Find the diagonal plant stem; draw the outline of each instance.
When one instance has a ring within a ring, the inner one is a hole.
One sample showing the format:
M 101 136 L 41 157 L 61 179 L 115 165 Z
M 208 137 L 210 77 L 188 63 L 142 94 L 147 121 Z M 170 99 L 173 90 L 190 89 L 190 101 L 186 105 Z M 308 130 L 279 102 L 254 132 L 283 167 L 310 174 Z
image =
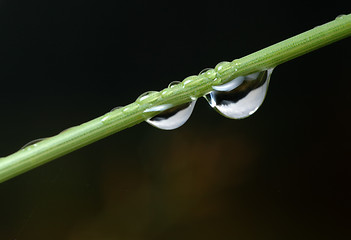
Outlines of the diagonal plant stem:
M 201 97 L 211 91 L 213 86 L 223 84 L 237 77 L 270 68 L 327 45 L 347 37 L 351 35 L 351 14 L 341 16 L 330 22 L 312 29 L 266 48 L 231 62 L 226 62 L 218 64 L 214 69 L 209 70 L 201 75 L 189 77 L 179 84 L 170 88 L 166 88 L 159 92 L 153 92 L 135 102 L 80 125 L 69 129 L 55 136 L 46 139 L 38 143 L 32 144 L 6 157 L 0 158 L 0 182 L 4 181 L 73 151 L 108 136 L 137 124 L 149 118 L 158 114 L 160 112 L 144 111 L 153 107 L 168 104 L 175 106 L 188 102 L 192 99 Z

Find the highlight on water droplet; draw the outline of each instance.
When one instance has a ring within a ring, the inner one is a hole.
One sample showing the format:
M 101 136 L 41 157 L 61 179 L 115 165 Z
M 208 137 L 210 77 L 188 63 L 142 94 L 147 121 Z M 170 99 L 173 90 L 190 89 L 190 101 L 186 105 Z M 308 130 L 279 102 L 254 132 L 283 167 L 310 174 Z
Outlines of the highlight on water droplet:
M 173 105 L 171 104 L 162 104 L 164 105 L 159 105 L 149 108 L 143 111 L 146 113 L 151 112 L 161 112 L 169 109 L 173 107 Z
M 140 105 L 137 103 L 133 103 L 131 104 L 130 104 L 124 107 L 122 111 L 123 114 L 127 114 L 128 112 L 132 112 L 137 109 Z
M 145 110 L 145 112 L 150 112 L 161 111 L 159 114 L 151 118 L 146 120 L 146 122 L 155 127 L 164 130 L 172 130 L 178 128 L 184 124 L 189 118 L 191 115 L 195 105 L 196 101 L 197 100 L 193 100 L 193 101 L 179 105 L 174 107 L 169 104 L 162 105 L 158 106 Z
M 218 112 L 224 116 L 233 119 L 240 119 L 245 118 L 253 114 L 260 107 L 264 100 L 268 87 L 271 75 L 273 68 L 263 71 L 254 73 L 246 76 L 240 76 L 225 84 L 213 87 L 214 90 L 208 94 L 204 96 L 210 105 Z
M 101 120 L 101 122 L 105 123 L 109 118 L 109 115 L 104 115 L 104 116 Z
M 231 81 L 222 85 L 214 86 L 212 88 L 217 91 L 230 91 L 236 88 L 242 84 L 245 79 L 245 77 L 244 76 L 240 76 Z

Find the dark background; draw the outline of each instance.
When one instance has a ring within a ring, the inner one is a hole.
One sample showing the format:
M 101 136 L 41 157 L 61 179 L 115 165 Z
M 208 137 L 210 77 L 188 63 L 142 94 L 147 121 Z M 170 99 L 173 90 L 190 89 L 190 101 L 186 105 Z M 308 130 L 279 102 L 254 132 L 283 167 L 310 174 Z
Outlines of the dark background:
M 350 172 L 350 139 L 351 39 L 345 39 L 277 67 L 272 75 L 270 88 L 264 104 L 252 117 L 242 120 L 228 120 L 213 111 L 203 99 L 199 99 L 192 116 L 185 125 L 175 131 L 162 131 L 143 123 L 121 132 L 8 181 L 0 185 L 0 239 L 244 239 L 350 239 Z M 32 1 L 0 0 L 0 74 L 1 84 L 0 105 L 2 114 L 0 122 L 1 139 L 0 156 L 9 155 L 31 140 L 54 135 L 67 128 L 98 117 L 115 107 L 130 103 L 146 90 L 161 90 L 174 80 L 181 80 L 221 61 L 238 58 L 334 19 L 337 15 L 350 12 L 350 8 L 335 2 L 321 1 L 314 3 L 283 2 L 277 3 L 244 1 L 178 2 L 70 0 L 66 1 Z

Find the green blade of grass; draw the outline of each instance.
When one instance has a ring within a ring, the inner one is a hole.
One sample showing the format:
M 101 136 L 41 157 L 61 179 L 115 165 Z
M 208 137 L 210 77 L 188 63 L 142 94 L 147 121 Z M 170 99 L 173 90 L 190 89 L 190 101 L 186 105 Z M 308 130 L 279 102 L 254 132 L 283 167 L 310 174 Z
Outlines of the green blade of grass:
M 11 178 L 73 151 L 110 135 L 137 124 L 157 114 L 157 112 L 145 112 L 146 109 L 165 104 L 169 104 L 173 106 L 179 105 L 189 101 L 193 98 L 198 98 L 206 94 L 211 91 L 213 86 L 223 84 L 239 76 L 245 75 L 273 67 L 317 49 L 347 37 L 351 35 L 351 14 L 341 16 L 332 21 L 251 54 L 229 63 L 224 63 L 217 65 L 215 69 L 209 70 L 203 74 L 186 78 L 183 82 L 171 88 L 167 88 L 159 92 L 155 92 L 142 99 L 92 120 L 37 143 L 28 146 L 6 157 L 0 158 L 0 182 L 3 182 Z

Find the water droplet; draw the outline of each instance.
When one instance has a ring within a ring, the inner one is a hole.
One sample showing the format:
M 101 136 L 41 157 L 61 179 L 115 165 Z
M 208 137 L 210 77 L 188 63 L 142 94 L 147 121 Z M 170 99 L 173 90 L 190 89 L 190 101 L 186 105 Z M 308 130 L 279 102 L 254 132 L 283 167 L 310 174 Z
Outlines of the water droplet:
M 167 108 L 171 106 L 165 106 L 161 105 L 159 109 L 156 108 L 152 111 L 156 111 L 163 110 L 163 107 L 164 108 L 168 109 L 161 112 L 157 115 L 151 118 L 146 120 L 146 122 L 155 127 L 164 130 L 172 130 L 178 128 L 184 124 L 189 118 L 190 117 L 195 105 L 196 101 L 197 100 L 195 100 L 188 103 L 183 104 L 173 107 L 169 108 Z M 149 113 L 152 109 L 148 111 Z
M 201 80 L 198 76 L 194 75 L 192 76 L 190 76 L 184 79 L 182 83 L 183 83 L 183 88 L 191 85 L 197 80 Z
M 69 130 L 71 130 L 77 127 L 78 126 L 72 126 L 74 127 L 70 127 L 61 131 L 60 134 L 68 131 Z
M 200 71 L 199 75 L 201 75 L 212 69 L 213 68 L 207 68 L 203 69 L 202 71 Z
M 102 123 L 106 123 L 108 121 L 109 117 L 109 115 L 105 114 L 103 118 L 101 120 Z
M 236 88 L 237 87 L 242 84 L 245 79 L 245 77 L 244 76 L 240 76 L 231 81 L 222 85 L 214 86 L 212 88 L 217 91 L 230 91 Z
M 136 110 L 140 105 L 137 103 L 133 103 L 131 104 L 130 104 L 123 108 L 122 113 L 125 114 L 129 114 L 127 113 L 132 112 Z
M 236 65 L 234 66 L 239 66 L 240 64 L 238 60 L 236 59 L 232 61 L 232 64 Z
M 149 101 L 153 101 L 157 99 L 160 95 L 160 93 L 156 91 L 150 91 L 146 92 L 142 94 L 138 97 L 136 101 L 139 103 L 141 103 L 147 100 Z
M 113 110 L 112 108 L 110 112 L 112 112 L 121 108 L 123 107 L 121 106 L 116 106 L 118 107 L 114 107 Z
M 255 73 L 245 76 L 241 76 L 225 84 L 218 86 L 213 87 L 214 91 L 211 92 L 205 96 L 210 105 L 218 112 L 224 116 L 230 118 L 235 119 L 239 119 L 247 117 L 251 115 L 259 108 L 263 101 L 265 97 L 268 87 L 270 78 L 273 68 Z
M 47 138 L 38 138 L 40 139 L 36 139 L 29 142 L 20 148 L 20 149 L 24 149 L 28 147 L 29 146 L 34 145 L 32 146 L 37 146 L 35 145 L 45 139 Z
M 168 88 L 172 88 L 181 83 L 180 81 L 172 81 L 168 86 Z
M 170 95 L 170 94 L 174 91 L 169 88 L 166 88 L 161 91 L 161 95 L 162 97 L 166 97 Z
M 174 106 L 171 104 L 163 104 L 161 105 L 155 106 L 147 109 L 143 111 L 146 113 L 149 112 L 161 112 L 169 109 Z
M 210 68 L 208 69 L 204 69 L 204 70 L 200 72 L 200 76 L 204 76 L 206 78 L 210 80 L 212 80 L 216 78 L 216 73 L 215 69 Z
M 225 78 L 232 77 L 230 76 L 234 74 L 233 73 L 237 71 L 237 65 L 232 64 L 234 63 L 224 61 L 216 65 L 215 69 L 216 75 L 216 77 L 220 83 L 222 79 L 227 79 Z
M 236 59 L 232 61 L 231 64 L 233 65 L 235 73 L 237 70 L 238 72 L 238 67 L 240 66 L 240 62 Z
M 215 66 L 215 71 L 217 72 L 222 70 L 224 68 L 228 66 L 230 66 L 230 62 L 224 61 L 219 63 Z
M 345 14 L 341 14 L 337 16 L 336 19 L 336 20 L 340 20 L 344 18 L 346 15 Z

